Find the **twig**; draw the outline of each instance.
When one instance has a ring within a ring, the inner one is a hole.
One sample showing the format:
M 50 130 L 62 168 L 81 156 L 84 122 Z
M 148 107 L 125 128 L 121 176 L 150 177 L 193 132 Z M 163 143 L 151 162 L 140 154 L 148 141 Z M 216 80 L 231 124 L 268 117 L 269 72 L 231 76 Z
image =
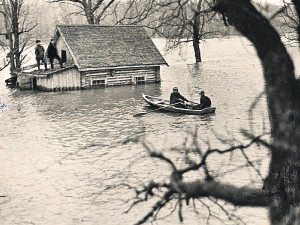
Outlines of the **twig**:
M 163 197 L 158 201 L 156 203 L 152 208 L 152 210 L 147 214 L 139 221 L 135 224 L 138 225 L 145 223 L 150 217 L 152 217 L 155 211 L 164 206 L 169 202 L 170 198 L 174 193 L 174 191 L 173 190 L 169 190 L 169 191 L 165 193 Z

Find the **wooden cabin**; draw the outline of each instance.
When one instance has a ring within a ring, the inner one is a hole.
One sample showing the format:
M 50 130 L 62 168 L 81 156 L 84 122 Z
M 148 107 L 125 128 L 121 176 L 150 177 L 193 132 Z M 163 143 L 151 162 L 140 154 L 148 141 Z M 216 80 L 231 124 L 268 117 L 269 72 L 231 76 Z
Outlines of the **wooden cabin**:
M 44 71 L 42 64 L 41 66 L 42 70 L 38 72 L 36 67 L 26 67 L 18 77 L 18 84 L 21 89 L 36 89 L 53 91 L 60 90 L 79 89 L 120 85 L 160 82 L 160 65 L 168 65 L 142 26 L 111 26 L 89 25 L 58 25 L 53 36 L 55 40 L 58 51 L 62 59 L 65 68 L 56 68 L 53 70 Z M 57 62 L 55 58 L 54 62 Z

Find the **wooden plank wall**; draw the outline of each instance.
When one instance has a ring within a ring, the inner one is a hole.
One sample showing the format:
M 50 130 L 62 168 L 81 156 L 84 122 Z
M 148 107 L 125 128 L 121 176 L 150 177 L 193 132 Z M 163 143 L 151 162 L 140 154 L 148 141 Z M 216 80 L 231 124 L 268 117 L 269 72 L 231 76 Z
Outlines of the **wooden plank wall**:
M 61 58 L 62 57 L 61 53 L 61 49 L 62 50 L 66 51 L 67 62 L 65 63 L 71 64 L 75 64 L 72 56 L 65 42 L 64 42 L 62 37 L 60 36 L 58 40 L 57 41 L 56 45 L 58 50 L 58 54 Z
M 74 68 L 68 70 L 62 71 L 58 73 L 49 74 L 48 77 L 37 77 L 37 89 L 41 90 L 50 91 L 60 91 L 65 90 L 80 89 L 81 87 L 80 79 L 80 75 L 79 71 Z
M 20 74 L 19 76 L 18 74 L 17 80 L 17 84 L 20 88 L 22 90 L 32 89 L 32 82 L 30 77 L 25 75 L 26 74 Z

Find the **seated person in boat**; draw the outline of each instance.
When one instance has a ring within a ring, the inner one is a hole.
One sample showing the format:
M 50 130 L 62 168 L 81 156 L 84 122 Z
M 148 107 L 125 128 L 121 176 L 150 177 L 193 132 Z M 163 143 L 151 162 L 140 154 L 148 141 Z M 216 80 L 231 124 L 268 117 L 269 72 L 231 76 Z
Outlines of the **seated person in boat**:
M 176 106 L 174 107 L 179 107 L 186 108 L 185 101 L 187 102 L 189 101 L 178 92 L 178 88 L 174 86 L 173 91 L 170 96 L 170 104 Z
M 211 101 L 209 97 L 205 96 L 204 90 L 203 92 L 202 90 L 199 94 L 201 95 L 200 102 L 200 104 L 192 108 L 195 109 L 200 110 L 211 106 Z

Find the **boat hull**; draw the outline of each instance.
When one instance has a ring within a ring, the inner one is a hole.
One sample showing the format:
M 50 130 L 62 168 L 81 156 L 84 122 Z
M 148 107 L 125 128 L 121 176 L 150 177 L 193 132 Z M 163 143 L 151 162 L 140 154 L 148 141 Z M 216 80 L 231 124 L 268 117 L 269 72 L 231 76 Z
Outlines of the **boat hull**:
M 156 108 L 160 108 L 162 110 L 177 113 L 190 114 L 197 115 L 201 115 L 210 113 L 214 113 L 216 109 L 216 107 L 210 107 L 199 110 L 192 109 L 192 107 L 198 105 L 197 103 L 192 102 L 188 102 L 187 108 L 181 108 L 170 105 L 170 101 L 161 99 L 161 98 L 156 97 L 143 94 L 142 95 L 144 100 L 151 106 Z

